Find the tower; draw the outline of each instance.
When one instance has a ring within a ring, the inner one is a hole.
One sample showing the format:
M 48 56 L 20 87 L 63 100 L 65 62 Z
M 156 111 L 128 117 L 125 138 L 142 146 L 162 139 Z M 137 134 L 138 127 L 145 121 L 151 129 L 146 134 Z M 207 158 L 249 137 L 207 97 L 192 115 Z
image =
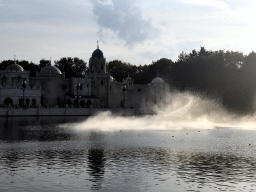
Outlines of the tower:
M 106 72 L 106 59 L 104 57 L 103 52 L 99 49 L 99 45 L 97 43 L 97 49 L 93 52 L 91 57 L 89 61 L 89 69 L 90 73 L 105 74 Z

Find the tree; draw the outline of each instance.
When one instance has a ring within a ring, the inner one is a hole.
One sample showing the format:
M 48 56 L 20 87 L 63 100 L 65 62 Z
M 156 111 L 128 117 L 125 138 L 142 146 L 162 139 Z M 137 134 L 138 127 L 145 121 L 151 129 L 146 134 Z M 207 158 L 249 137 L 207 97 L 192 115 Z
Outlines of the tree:
M 24 61 L 17 61 L 17 65 L 18 64 L 23 67 L 24 70 L 29 71 L 30 71 L 30 76 L 35 76 L 36 74 L 36 72 L 40 72 L 40 68 L 39 65 L 37 65 L 31 62 L 29 63 L 28 61 L 22 60 Z
M 178 57 L 177 63 L 180 63 L 185 62 L 189 59 L 189 55 L 188 55 L 184 52 L 182 51 Z
M 77 74 L 87 70 L 87 63 L 83 61 L 84 60 L 77 58 L 79 57 L 75 57 L 73 60 L 73 68 L 75 72 L 76 74 L 77 72 Z
M 199 56 L 209 56 L 207 55 L 211 53 L 207 51 L 204 47 L 200 47 L 200 51 L 198 53 Z
M 39 65 L 40 72 L 45 66 L 51 66 L 51 61 L 49 60 L 41 59 Z
M 118 82 L 122 82 L 127 76 L 128 78 L 128 74 L 131 78 L 134 78 L 133 74 L 128 73 L 132 71 L 129 70 L 131 69 L 131 65 L 118 60 L 114 60 L 107 63 L 107 70 L 109 71 L 110 75 L 114 77 Z
M 86 71 L 87 67 L 86 65 L 88 65 L 83 60 L 76 57 L 74 58 L 68 57 L 64 57 L 59 60 L 53 62 L 55 62 L 54 66 L 58 67 L 61 71 L 63 73 L 65 73 L 65 77 L 68 78 L 74 77 L 78 75 L 80 73 L 84 71 Z
M 38 71 L 39 73 L 40 69 L 39 66 L 31 62 L 29 63 L 28 61 L 24 60 L 21 61 L 17 60 L 16 59 L 16 64 L 17 64 L 23 67 L 24 70 L 29 71 L 30 71 L 30 76 L 34 76 L 36 75 L 36 71 Z M 0 70 L 5 70 L 9 65 L 14 64 L 14 61 L 12 60 L 6 60 L 8 61 L 4 60 L 6 61 L 2 61 L 0 65 Z
M 236 52 L 230 51 L 226 51 L 224 54 L 225 60 L 225 64 L 227 67 L 231 67 L 238 68 L 242 67 L 242 66 L 244 62 L 244 56 L 242 52 Z
M 3 61 L 2 61 L 0 66 L 0 70 L 5 70 L 9 65 L 14 64 L 14 61 L 12 60 L 5 60 Z

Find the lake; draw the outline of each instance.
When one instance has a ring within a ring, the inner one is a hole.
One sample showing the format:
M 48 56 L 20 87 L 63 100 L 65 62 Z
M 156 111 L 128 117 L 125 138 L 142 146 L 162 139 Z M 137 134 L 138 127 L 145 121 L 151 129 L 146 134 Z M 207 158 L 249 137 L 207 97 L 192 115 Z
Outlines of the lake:
M 255 129 L 220 127 L 202 128 L 192 127 L 181 127 L 173 126 L 162 128 L 162 124 L 159 128 L 157 123 L 152 125 L 142 117 L 130 118 L 125 116 L 121 119 L 111 118 L 106 121 L 99 116 L 91 120 L 87 117 L 28 117 L 24 118 L 16 117 L 6 118 L 1 116 L 0 121 L 0 191 L 107 191 L 199 191 L 256 191 L 256 144 L 255 140 L 256 136 Z

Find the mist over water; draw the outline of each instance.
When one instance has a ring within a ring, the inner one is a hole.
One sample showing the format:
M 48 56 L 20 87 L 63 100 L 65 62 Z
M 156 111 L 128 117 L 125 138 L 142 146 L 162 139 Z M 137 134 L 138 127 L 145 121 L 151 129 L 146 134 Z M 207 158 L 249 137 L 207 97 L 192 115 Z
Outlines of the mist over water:
M 241 116 L 236 114 L 232 114 L 222 107 L 221 103 L 219 101 L 188 92 L 182 93 L 176 92 L 171 94 L 170 92 L 168 104 L 162 107 L 152 106 L 152 108 L 156 113 L 155 115 L 135 116 L 130 117 L 113 115 L 109 112 L 101 113 L 95 116 L 90 117 L 85 121 L 74 126 L 74 130 L 96 130 L 107 131 L 130 130 L 157 130 L 180 129 L 187 128 L 206 129 L 210 129 L 218 127 L 240 128 L 245 129 L 251 129 L 255 128 L 256 119 L 254 115 Z
M 88 117 L 65 116 L 61 117 L 22 117 L 1 117 L 2 127 L 0 125 L 0 188 L 6 191 L 86 191 L 92 190 L 107 191 L 170 191 L 170 188 L 174 191 L 252 191 L 256 189 L 256 171 L 255 160 L 256 146 L 255 115 L 241 116 L 230 113 L 222 107 L 221 102 L 188 92 L 184 93 L 175 92 L 170 94 L 168 104 L 164 107 L 151 107 L 158 112 L 154 115 L 140 116 L 118 116 L 107 112 Z

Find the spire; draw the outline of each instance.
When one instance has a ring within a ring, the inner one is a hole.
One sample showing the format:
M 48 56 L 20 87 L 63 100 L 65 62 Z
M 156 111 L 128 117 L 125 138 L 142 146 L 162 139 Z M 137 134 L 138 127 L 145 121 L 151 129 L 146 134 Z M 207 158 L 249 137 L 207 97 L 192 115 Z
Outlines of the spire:
M 16 64 L 16 55 L 14 55 L 14 64 Z
M 97 49 L 99 49 L 99 41 L 97 39 Z

